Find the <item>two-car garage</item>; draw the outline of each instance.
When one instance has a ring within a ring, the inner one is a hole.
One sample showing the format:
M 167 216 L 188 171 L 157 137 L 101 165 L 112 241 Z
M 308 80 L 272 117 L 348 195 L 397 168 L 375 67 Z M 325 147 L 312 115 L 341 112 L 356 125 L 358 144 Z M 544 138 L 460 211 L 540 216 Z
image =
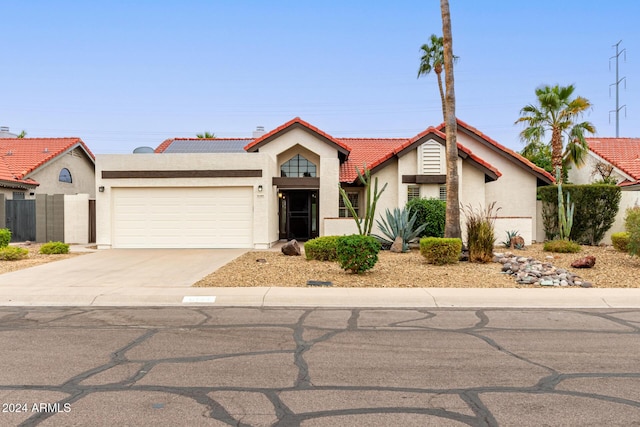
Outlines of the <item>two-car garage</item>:
M 253 248 L 253 187 L 234 187 L 111 187 L 112 248 Z

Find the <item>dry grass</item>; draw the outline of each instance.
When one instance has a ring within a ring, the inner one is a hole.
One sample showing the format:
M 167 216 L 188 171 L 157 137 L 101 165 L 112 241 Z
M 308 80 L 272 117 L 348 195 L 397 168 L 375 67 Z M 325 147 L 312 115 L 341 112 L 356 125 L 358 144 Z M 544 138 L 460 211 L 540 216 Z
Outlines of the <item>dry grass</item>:
M 349 274 L 341 270 L 336 262 L 307 261 L 304 257 L 289 257 L 274 251 L 255 251 L 247 253 L 198 282 L 193 286 L 204 287 L 243 287 L 260 286 L 305 287 L 308 280 L 331 281 L 335 287 L 478 287 L 507 288 L 524 287 L 516 284 L 513 279 L 500 273 L 500 265 L 495 263 L 481 264 L 464 262 L 455 265 L 437 266 L 427 264 L 419 253 L 415 250 L 409 253 L 396 254 L 385 251 L 380 253 L 379 260 L 375 267 L 370 271 L 360 275 Z M 549 260 L 556 266 L 570 269 L 597 287 L 640 287 L 640 258 L 632 258 L 625 254 L 617 252 L 610 247 L 585 247 L 579 254 L 552 254 L 542 251 L 542 244 L 535 244 L 522 251 L 513 251 L 519 255 L 545 260 L 547 256 L 553 256 L 554 260 Z M 593 269 L 573 269 L 569 268 L 571 261 L 587 255 L 595 255 L 597 262 Z M 267 262 L 256 262 L 262 258 Z M 505 251 L 497 247 L 495 251 Z
M 75 253 L 51 255 L 40 254 L 39 251 L 41 244 L 16 244 L 15 246 L 21 247 L 29 250 L 29 257 L 23 260 L 9 261 L 0 260 L 0 274 L 19 270 L 50 262 L 57 261 L 81 255 L 83 253 Z

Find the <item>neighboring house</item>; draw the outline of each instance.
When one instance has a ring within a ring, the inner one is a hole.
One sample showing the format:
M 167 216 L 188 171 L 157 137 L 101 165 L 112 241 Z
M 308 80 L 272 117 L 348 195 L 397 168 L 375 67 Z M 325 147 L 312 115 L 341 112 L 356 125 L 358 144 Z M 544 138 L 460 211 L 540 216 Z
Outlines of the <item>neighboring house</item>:
M 81 139 L 77 138 L 0 138 L 0 194 L 3 194 L 5 199 L 34 199 L 36 194 L 72 194 L 85 193 L 95 198 L 95 157 Z
M 443 126 L 431 127 L 412 138 L 336 138 L 300 119 L 296 118 L 269 132 L 255 134 L 253 139 L 170 139 L 163 142 L 153 154 L 99 155 L 96 162 L 98 232 L 97 241 L 99 248 L 154 247 L 170 247 L 267 248 L 282 239 L 309 239 L 317 236 L 350 234 L 357 230 L 339 195 L 339 187 L 344 188 L 359 214 L 364 215 L 364 190 L 358 181 L 356 168 L 368 167 L 381 186 L 388 185 L 378 202 L 377 216 L 387 208 L 402 207 L 412 197 L 446 198 L 446 170 Z M 507 230 L 517 229 L 528 244 L 536 237 L 536 188 L 554 182 L 551 175 L 462 121 L 458 121 L 460 200 L 463 205 L 482 208 L 495 200 L 501 209 L 496 220 L 497 238 Z
M 595 182 L 607 177 L 614 181 L 622 189 L 622 194 L 619 211 L 613 226 L 605 235 L 603 243 L 611 243 L 610 237 L 612 233 L 624 231 L 624 218 L 627 207 L 640 206 L 640 138 L 594 138 L 585 138 L 589 147 L 588 155 L 583 166 L 578 168 L 573 164 L 568 174 L 569 181 L 576 184 L 587 184 Z

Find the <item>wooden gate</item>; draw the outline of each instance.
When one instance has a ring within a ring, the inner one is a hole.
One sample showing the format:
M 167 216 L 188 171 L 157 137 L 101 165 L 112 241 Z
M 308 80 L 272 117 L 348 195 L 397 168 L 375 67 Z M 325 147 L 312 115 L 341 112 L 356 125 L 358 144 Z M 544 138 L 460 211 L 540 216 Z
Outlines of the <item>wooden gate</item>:
M 36 241 L 36 200 L 5 200 L 6 227 L 12 232 L 12 242 Z
M 96 199 L 90 199 L 89 202 L 89 240 L 88 238 L 89 243 L 96 243 Z

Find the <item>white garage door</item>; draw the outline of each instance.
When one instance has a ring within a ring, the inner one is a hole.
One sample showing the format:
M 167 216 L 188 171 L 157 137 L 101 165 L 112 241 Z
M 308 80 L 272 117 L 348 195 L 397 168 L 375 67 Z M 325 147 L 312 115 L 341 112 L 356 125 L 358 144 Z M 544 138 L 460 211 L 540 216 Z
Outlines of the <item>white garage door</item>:
M 113 211 L 113 247 L 122 248 L 252 248 L 253 212 L 251 187 L 227 187 L 223 188 L 112 188 Z

